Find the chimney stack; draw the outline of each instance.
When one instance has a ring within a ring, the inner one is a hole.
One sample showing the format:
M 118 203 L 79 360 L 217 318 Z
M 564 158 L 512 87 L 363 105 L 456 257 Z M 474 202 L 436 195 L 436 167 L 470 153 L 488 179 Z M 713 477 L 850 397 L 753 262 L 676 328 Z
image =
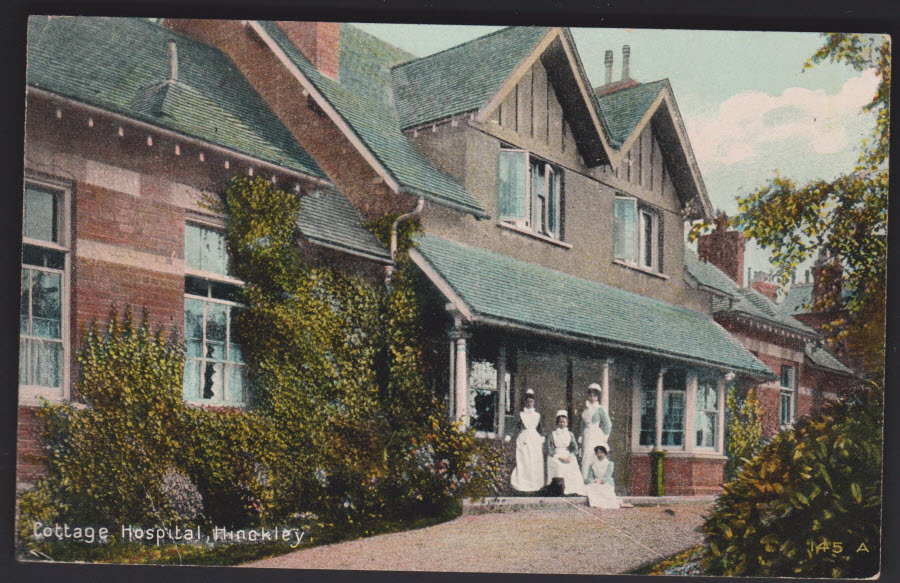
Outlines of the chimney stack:
M 745 238 L 743 233 L 739 231 L 728 230 L 728 216 L 721 212 L 715 219 L 716 227 L 712 233 L 699 237 L 697 241 L 698 253 L 701 259 L 717 267 L 740 286 L 744 286 L 743 272 L 744 268 Z
M 623 45 L 622 52 L 623 56 L 622 75 L 622 81 L 626 81 L 630 79 L 630 45 Z
M 177 82 L 179 70 L 177 46 L 174 40 L 169 39 L 168 44 L 169 82 Z
M 842 294 L 842 285 L 843 267 L 837 257 L 821 250 L 811 270 L 813 286 L 811 299 L 814 306 L 824 301 L 828 303 L 828 308 L 833 309 L 839 307 Z
M 767 272 L 756 271 L 751 281 L 751 288 L 755 290 L 773 301 L 776 299 L 778 289 L 778 285 L 771 281 L 771 275 Z
M 337 80 L 339 73 L 340 49 L 340 23 L 315 22 L 278 21 L 278 25 L 292 43 L 321 74 L 333 80 Z
M 612 50 L 605 50 L 605 85 L 609 85 L 612 81 L 612 71 L 613 63 L 614 59 Z

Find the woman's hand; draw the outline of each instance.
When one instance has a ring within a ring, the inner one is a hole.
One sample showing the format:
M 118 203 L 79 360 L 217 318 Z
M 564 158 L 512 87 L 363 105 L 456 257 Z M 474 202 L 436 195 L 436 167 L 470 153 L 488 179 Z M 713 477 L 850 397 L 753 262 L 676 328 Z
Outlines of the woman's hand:
M 571 459 L 571 457 L 567 457 L 565 458 L 559 458 L 559 461 L 563 463 L 570 463 Z

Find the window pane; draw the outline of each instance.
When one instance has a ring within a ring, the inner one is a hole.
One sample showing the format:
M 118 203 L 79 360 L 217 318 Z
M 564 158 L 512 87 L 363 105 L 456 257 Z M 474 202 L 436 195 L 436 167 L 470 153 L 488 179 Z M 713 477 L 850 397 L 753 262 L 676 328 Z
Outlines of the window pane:
M 29 185 L 25 190 L 25 202 L 24 237 L 50 242 L 58 243 L 57 222 L 57 193 Z
M 196 269 L 220 274 L 227 275 L 227 255 L 224 234 L 220 231 L 187 223 L 185 227 L 185 261 L 188 266 Z
M 203 322 L 204 302 L 197 300 L 185 299 L 185 334 L 187 340 L 202 343 L 203 337 Z
M 642 223 L 643 230 L 641 244 L 642 242 L 641 256 L 642 254 L 642 263 L 645 267 L 652 268 L 653 266 L 653 242 L 654 238 L 653 217 L 648 213 L 642 213 Z
M 201 362 L 189 359 L 185 364 L 183 396 L 187 400 L 195 400 L 199 399 L 200 393 L 200 372 Z
M 65 265 L 65 252 L 41 247 L 25 243 L 27 244 L 23 244 L 22 257 L 23 264 L 62 270 Z
M 782 365 L 781 370 L 781 386 L 787 388 L 793 388 L 794 384 L 793 382 L 794 370 L 793 366 Z
M 639 441 L 640 445 L 651 446 L 655 445 L 656 417 L 656 388 L 658 376 L 658 369 L 652 368 L 643 370 L 641 382 L 641 401 L 640 434 Z
M 792 394 L 783 392 L 781 395 L 781 408 L 780 421 L 782 425 L 786 425 L 792 423 Z
M 526 195 L 527 189 L 526 152 L 518 151 L 500 150 L 498 160 L 498 174 L 497 185 L 499 208 L 499 220 L 526 220 Z
M 616 258 L 631 261 L 635 261 L 634 237 L 635 233 L 636 212 L 634 199 L 620 197 L 615 199 L 614 251 Z
M 472 419 L 472 425 L 476 431 L 492 432 L 496 432 L 495 421 L 497 408 L 498 394 L 496 391 L 488 391 L 476 390 L 474 397 L 474 413 Z
M 20 333 L 28 333 L 29 331 L 30 291 L 32 270 L 28 269 L 23 269 L 22 272 L 20 301 Z
M 32 271 L 32 335 L 44 338 L 61 339 L 61 274 Z
M 222 304 L 208 303 L 207 306 L 206 338 L 207 342 L 207 352 L 206 357 L 218 360 L 224 360 L 225 354 L 227 315 L 228 306 Z
M 663 428 L 662 445 L 682 445 L 684 414 L 684 391 L 672 391 L 664 393 L 663 402 Z
M 559 174 L 550 167 L 548 167 L 548 230 L 552 236 L 559 236 L 559 187 L 560 179 Z
M 541 232 L 546 231 L 546 226 L 545 222 L 546 216 L 546 165 L 539 162 L 532 162 L 531 167 L 532 186 L 531 184 L 533 214 L 531 222 L 534 230 Z
M 699 447 L 715 447 L 718 423 L 718 392 L 715 383 L 707 381 L 702 381 L 698 384 L 695 419 L 696 439 L 695 444 Z
M 31 352 L 33 359 L 33 369 L 34 377 L 31 384 L 47 387 L 59 388 L 61 384 L 62 362 L 63 348 L 62 343 L 36 340 L 31 340 Z
M 240 403 L 245 401 L 244 391 L 245 383 L 244 375 L 246 367 L 233 365 L 226 365 L 228 375 L 227 392 L 225 396 L 225 400 L 231 402 Z

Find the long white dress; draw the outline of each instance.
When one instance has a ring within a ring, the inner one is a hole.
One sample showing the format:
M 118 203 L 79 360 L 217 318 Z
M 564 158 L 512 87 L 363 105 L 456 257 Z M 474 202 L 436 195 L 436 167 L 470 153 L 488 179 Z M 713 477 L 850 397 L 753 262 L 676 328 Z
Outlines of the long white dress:
M 577 446 L 574 435 L 567 429 L 557 428 L 547 437 L 547 484 L 550 484 L 553 478 L 560 477 L 564 479 L 564 495 L 575 494 L 584 496 L 586 493 L 584 479 L 579 470 L 577 458 Z M 561 458 L 569 458 L 570 462 L 563 462 Z
M 586 488 L 588 498 L 589 506 L 601 508 L 619 508 L 620 504 L 616 496 L 614 482 L 612 475 L 614 470 L 614 463 L 608 459 L 600 460 L 593 454 L 594 461 L 589 465 Z M 593 480 L 597 478 L 603 479 L 603 483 L 597 483 Z
M 540 414 L 533 408 L 525 408 L 520 412 L 518 425 L 519 433 L 516 440 L 516 466 L 511 474 L 510 481 L 513 488 L 518 491 L 529 492 L 537 491 L 543 486 L 544 470 L 544 461 L 542 449 L 543 439 L 540 432 L 542 426 Z
M 608 440 L 611 429 L 611 423 L 606 409 L 599 403 L 594 403 L 587 401 L 581 415 L 583 424 L 582 443 L 583 457 L 581 463 L 582 478 L 586 479 L 589 467 L 595 457 L 594 448 L 598 445 L 604 445 L 608 448 Z

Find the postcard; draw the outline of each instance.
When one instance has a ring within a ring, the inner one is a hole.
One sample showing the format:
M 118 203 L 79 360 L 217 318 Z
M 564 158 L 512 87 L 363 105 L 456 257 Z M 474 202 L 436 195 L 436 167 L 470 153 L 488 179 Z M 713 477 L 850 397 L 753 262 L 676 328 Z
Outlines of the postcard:
M 880 572 L 890 65 L 890 37 L 883 34 L 445 25 L 34 15 L 28 21 L 18 405 L 16 555 L 19 561 L 241 566 L 287 569 L 874 578 Z

